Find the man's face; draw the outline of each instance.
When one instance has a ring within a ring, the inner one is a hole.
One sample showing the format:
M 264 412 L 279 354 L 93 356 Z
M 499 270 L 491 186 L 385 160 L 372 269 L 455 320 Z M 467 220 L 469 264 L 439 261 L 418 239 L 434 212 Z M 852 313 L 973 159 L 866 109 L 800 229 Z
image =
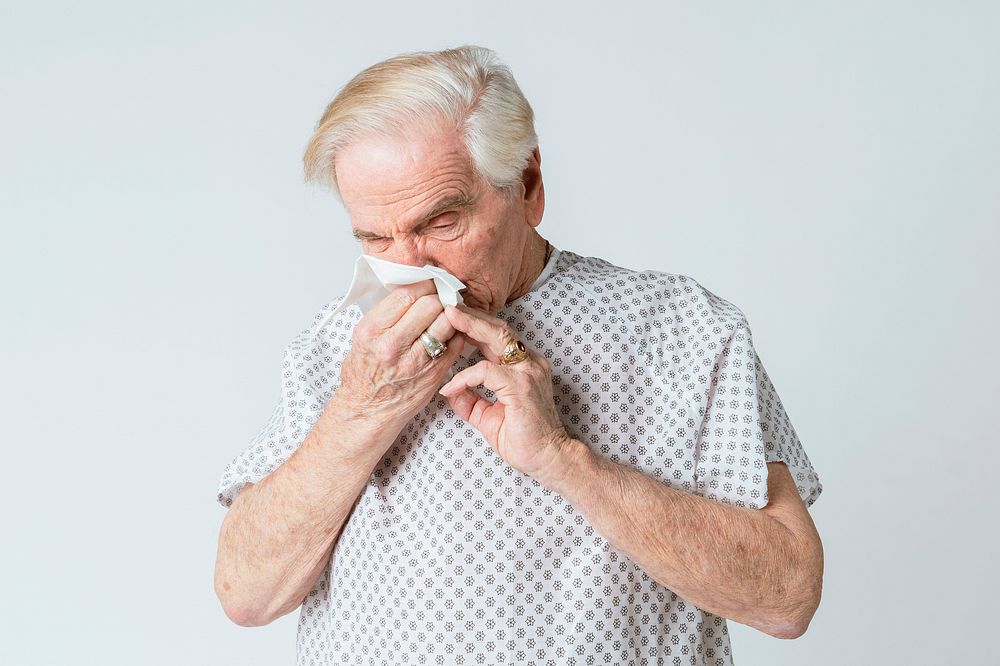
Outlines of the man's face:
M 414 130 L 405 140 L 388 137 L 360 138 L 339 153 L 336 168 L 340 193 L 364 253 L 392 262 L 414 266 L 435 265 L 458 277 L 467 287 L 462 293 L 466 305 L 486 312 L 495 313 L 521 285 L 530 260 L 528 241 L 531 230 L 541 219 L 541 205 L 524 187 L 518 187 L 511 201 L 507 201 L 485 181 L 475 175 L 464 145 L 456 131 L 443 129 Z

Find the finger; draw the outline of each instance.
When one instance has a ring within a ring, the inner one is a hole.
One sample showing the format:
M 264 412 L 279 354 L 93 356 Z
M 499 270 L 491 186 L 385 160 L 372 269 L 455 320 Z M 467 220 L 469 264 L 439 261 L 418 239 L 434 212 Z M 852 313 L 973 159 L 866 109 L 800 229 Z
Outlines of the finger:
M 487 360 L 478 363 L 457 373 L 452 379 L 439 389 L 440 393 L 447 396 L 452 393 L 456 393 L 464 389 L 474 388 L 481 385 L 490 390 L 499 398 L 506 393 L 512 382 L 510 371 L 497 364 Z
M 458 415 L 464 420 L 473 426 L 479 428 L 482 415 L 486 410 L 494 404 L 489 401 L 485 398 L 468 389 L 463 389 L 451 395 L 446 396 L 451 406 Z
M 439 315 L 443 314 L 443 307 L 436 292 L 435 293 L 422 296 L 411 306 L 395 325 L 390 328 L 388 333 L 396 346 L 402 349 L 409 347 L 435 320 Z
M 457 332 L 448 319 L 442 308 L 433 322 L 426 329 L 430 335 L 443 342 L 447 341 Z
M 489 415 L 492 421 L 503 420 L 505 407 L 501 402 L 492 402 L 467 389 L 463 389 L 460 393 L 448 397 L 449 404 L 461 418 L 481 432 L 484 426 L 484 420 Z M 499 442 L 486 440 L 490 447 L 499 455 Z
M 436 286 L 433 279 L 429 279 L 405 285 L 392 285 L 388 294 L 371 308 L 364 316 L 376 332 L 391 328 L 403 317 L 408 310 L 420 297 L 431 294 L 436 294 Z
M 419 339 L 415 340 L 409 352 L 415 358 L 420 359 L 419 364 L 425 365 L 438 364 L 448 368 L 452 367 L 464 348 L 465 336 L 460 332 L 456 332 L 447 342 L 445 346 L 446 350 L 442 355 L 435 359 L 431 358 L 423 344 Z
M 509 341 L 517 337 L 510 329 L 509 325 L 503 320 L 496 317 L 479 312 L 461 304 L 457 306 L 445 306 L 444 310 L 455 329 L 464 332 L 480 349 L 488 360 L 494 363 L 498 363 Z
M 420 339 L 420 333 L 411 344 L 411 352 L 415 358 L 425 359 L 439 363 L 444 362 L 450 367 L 464 348 L 465 336 L 456 332 L 449 322 L 442 310 L 436 318 L 426 329 L 430 335 L 445 344 L 446 349 L 445 354 L 437 359 L 432 359 Z

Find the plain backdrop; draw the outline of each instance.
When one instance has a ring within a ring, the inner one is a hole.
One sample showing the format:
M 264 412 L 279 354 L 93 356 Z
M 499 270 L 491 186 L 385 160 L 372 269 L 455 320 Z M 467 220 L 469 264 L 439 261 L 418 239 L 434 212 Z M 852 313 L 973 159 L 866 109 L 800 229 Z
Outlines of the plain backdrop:
M 558 247 L 632 268 L 687 274 L 746 312 L 758 350 L 825 489 L 811 512 L 825 544 L 826 567 L 823 600 L 805 636 L 786 642 L 730 621 L 736 664 L 961 664 L 995 660 L 997 513 L 997 257 L 1000 238 L 1000 5 L 994 2 L 430 3 L 171 2 L 6 2 L 0 20 L 0 274 L 3 286 L 2 483 L 0 661 L 4 664 L 294 664 L 297 611 L 261 628 L 242 628 L 227 620 L 213 591 L 215 548 L 225 510 L 215 500 L 221 470 L 264 424 L 277 396 L 282 349 L 322 305 L 345 291 L 358 250 L 344 212 L 329 194 L 302 185 L 301 153 L 327 101 L 360 69 L 397 53 L 470 44 L 492 47 L 509 64 L 536 113 L 548 203 L 540 231 Z

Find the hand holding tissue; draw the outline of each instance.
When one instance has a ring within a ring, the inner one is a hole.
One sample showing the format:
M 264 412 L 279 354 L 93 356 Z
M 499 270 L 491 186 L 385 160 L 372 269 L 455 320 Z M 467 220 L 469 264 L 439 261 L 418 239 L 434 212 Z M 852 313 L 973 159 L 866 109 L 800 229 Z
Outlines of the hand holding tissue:
M 456 306 L 464 301 L 459 291 L 466 287 L 460 280 L 443 269 L 427 264 L 423 268 L 390 262 L 367 255 L 361 255 L 355 265 L 353 280 L 346 296 L 334 311 L 332 315 L 351 305 L 356 303 L 364 314 L 389 293 L 391 286 L 410 284 L 429 279 L 434 280 L 442 304 Z
M 386 296 L 394 286 L 410 284 L 429 279 L 434 281 L 442 305 L 456 306 L 464 302 L 460 290 L 465 289 L 465 284 L 444 269 L 428 264 L 422 267 L 398 264 L 367 255 L 361 255 L 356 261 L 352 283 L 344 299 L 328 317 L 332 317 L 353 304 L 357 304 L 363 314 L 367 313 L 372 307 Z M 466 341 L 462 354 L 467 355 L 476 350 L 476 346 Z

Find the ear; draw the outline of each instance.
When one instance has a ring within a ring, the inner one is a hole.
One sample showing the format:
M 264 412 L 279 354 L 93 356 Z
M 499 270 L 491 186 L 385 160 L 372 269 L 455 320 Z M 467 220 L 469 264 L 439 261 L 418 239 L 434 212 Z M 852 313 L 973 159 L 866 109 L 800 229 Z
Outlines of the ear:
M 536 146 L 522 174 L 522 182 L 524 190 L 524 200 L 526 220 L 530 226 L 536 227 L 540 224 L 544 208 L 544 187 L 540 167 L 541 159 L 539 147 Z

